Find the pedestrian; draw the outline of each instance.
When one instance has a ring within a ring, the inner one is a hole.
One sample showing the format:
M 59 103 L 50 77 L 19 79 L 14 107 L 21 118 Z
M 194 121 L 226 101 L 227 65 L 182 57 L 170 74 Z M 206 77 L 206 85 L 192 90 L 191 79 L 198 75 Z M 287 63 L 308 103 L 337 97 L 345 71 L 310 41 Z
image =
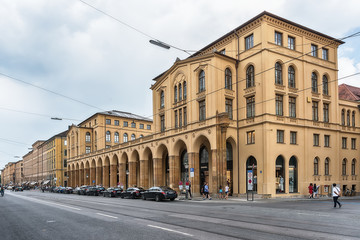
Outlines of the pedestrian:
M 309 186 L 308 185 L 309 195 L 309 199 L 312 198 L 313 198 L 313 185 L 311 182 Z
M 221 185 L 220 184 L 219 191 L 219 198 L 220 200 L 223 199 L 223 190 Z
M 189 191 L 190 201 L 192 199 L 191 188 L 191 181 L 189 181 L 189 188 L 188 193 Z
M 340 192 L 341 192 L 339 187 L 336 186 L 336 183 L 333 183 L 332 195 L 333 197 L 334 207 L 335 209 L 338 203 L 340 209 L 342 206 L 342 205 L 338 200 L 338 199 L 340 196 Z
M 315 184 L 317 183 L 314 183 L 313 190 L 313 198 L 317 198 L 318 191 L 318 187 L 320 187 Z
M 228 200 L 229 190 L 230 190 L 229 185 L 226 185 L 225 188 L 225 199 Z
M 204 191 L 203 196 L 203 200 L 206 200 L 204 199 L 209 198 L 210 201 L 212 199 L 209 193 L 209 187 L 207 182 L 205 182 L 204 188 L 203 193 Z

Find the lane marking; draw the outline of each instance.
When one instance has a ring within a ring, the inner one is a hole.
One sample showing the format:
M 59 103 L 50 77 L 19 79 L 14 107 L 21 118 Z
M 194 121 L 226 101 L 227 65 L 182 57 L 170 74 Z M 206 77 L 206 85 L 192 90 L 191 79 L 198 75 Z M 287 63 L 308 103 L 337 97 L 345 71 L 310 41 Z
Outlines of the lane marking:
M 160 226 L 148 225 L 146 225 L 150 227 L 159 229 L 167 231 L 176 233 L 188 236 L 195 236 L 187 233 L 186 233 L 170 229 L 161 227 Z
M 47 223 L 55 223 L 57 221 L 53 220 L 48 220 Z
M 111 218 L 118 219 L 118 217 L 113 216 L 100 213 L 96 213 L 96 214 L 107 217 Z

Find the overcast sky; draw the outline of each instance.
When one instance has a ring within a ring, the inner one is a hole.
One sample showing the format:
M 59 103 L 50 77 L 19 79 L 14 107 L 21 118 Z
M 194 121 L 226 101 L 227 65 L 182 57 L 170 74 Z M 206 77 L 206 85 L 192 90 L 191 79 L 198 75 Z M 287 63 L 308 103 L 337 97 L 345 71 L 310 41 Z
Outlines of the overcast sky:
M 67 129 L 72 123 L 76 124 L 97 112 L 104 110 L 117 110 L 126 111 L 152 118 L 152 97 L 150 87 L 153 78 L 171 66 L 178 56 L 181 60 L 189 56 L 185 53 L 175 49 L 166 50 L 149 44 L 150 36 L 182 49 L 191 50 L 198 50 L 232 30 L 265 10 L 302 25 L 336 38 L 341 38 L 355 32 L 360 31 L 360 0 L 321 0 L 317 1 L 309 0 L 296 1 L 286 0 L 279 1 L 257 0 L 248 1 L 238 0 L 181 0 L 176 1 L 162 0 L 126 0 L 83 0 L 86 2 L 140 31 L 136 31 L 105 15 L 78 0 L 0 0 L 0 168 L 4 167 L 6 163 L 20 160 L 14 156 L 22 157 L 36 140 L 46 140 Z M 339 77 L 360 72 L 360 36 L 346 40 L 346 44 L 339 47 Z M 360 77 L 354 77 L 338 82 L 360 87 Z M 80 101 L 80 103 L 40 89 L 22 82 L 38 86 Z M 63 118 L 63 121 L 53 121 L 51 117 Z

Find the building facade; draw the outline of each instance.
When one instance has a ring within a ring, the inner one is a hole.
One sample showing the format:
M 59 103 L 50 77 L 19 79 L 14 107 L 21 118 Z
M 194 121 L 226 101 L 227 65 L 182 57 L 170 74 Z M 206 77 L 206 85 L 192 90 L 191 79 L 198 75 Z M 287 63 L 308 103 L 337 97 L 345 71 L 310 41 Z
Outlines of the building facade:
M 4 185 L 21 185 L 23 182 L 23 160 L 20 160 L 16 162 L 10 162 L 4 166 L 6 167 L 1 171 L 1 184 Z
M 267 12 L 263 12 L 200 50 L 188 58 L 176 61 L 170 69 L 155 78 L 151 88 L 153 95 L 153 127 L 150 135 L 130 141 L 109 142 L 105 123 L 96 123 L 93 118 L 85 120 L 80 126 L 70 126 L 68 136 L 68 151 L 70 155 L 68 162 L 69 182 L 71 186 L 94 183 L 109 186 L 119 185 L 147 187 L 165 185 L 178 189 L 180 182 L 191 181 L 193 193 L 199 194 L 204 183 L 208 181 L 211 192 L 215 193 L 220 186 L 230 185 L 231 192 L 235 195 L 243 194 L 252 189 L 259 194 L 274 196 L 307 195 L 309 182 L 321 185 L 320 194 L 328 194 L 330 185 L 335 182 L 341 185 L 343 189 L 359 187 L 360 182 L 357 176 L 359 171 L 359 110 L 356 89 L 338 87 L 338 69 L 337 48 L 344 42 Z M 96 140 L 86 142 L 86 133 Z M 103 128 L 95 132 L 97 124 Z

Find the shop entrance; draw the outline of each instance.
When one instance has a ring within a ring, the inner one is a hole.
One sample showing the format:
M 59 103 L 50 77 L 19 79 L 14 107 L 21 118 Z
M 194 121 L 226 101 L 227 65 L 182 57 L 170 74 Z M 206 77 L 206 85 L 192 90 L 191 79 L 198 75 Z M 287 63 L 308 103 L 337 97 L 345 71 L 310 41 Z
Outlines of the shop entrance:
M 297 160 L 293 155 L 290 159 L 289 164 L 289 193 L 294 193 L 298 192 L 297 175 Z
M 204 184 L 204 183 L 209 181 L 209 153 L 206 147 L 204 146 L 203 145 L 200 149 L 199 159 L 200 161 L 200 192 L 201 194 Z
M 285 187 L 285 180 L 284 182 L 285 174 L 284 159 L 282 156 L 278 156 L 276 160 L 276 184 L 275 182 L 276 193 L 284 193 Z

